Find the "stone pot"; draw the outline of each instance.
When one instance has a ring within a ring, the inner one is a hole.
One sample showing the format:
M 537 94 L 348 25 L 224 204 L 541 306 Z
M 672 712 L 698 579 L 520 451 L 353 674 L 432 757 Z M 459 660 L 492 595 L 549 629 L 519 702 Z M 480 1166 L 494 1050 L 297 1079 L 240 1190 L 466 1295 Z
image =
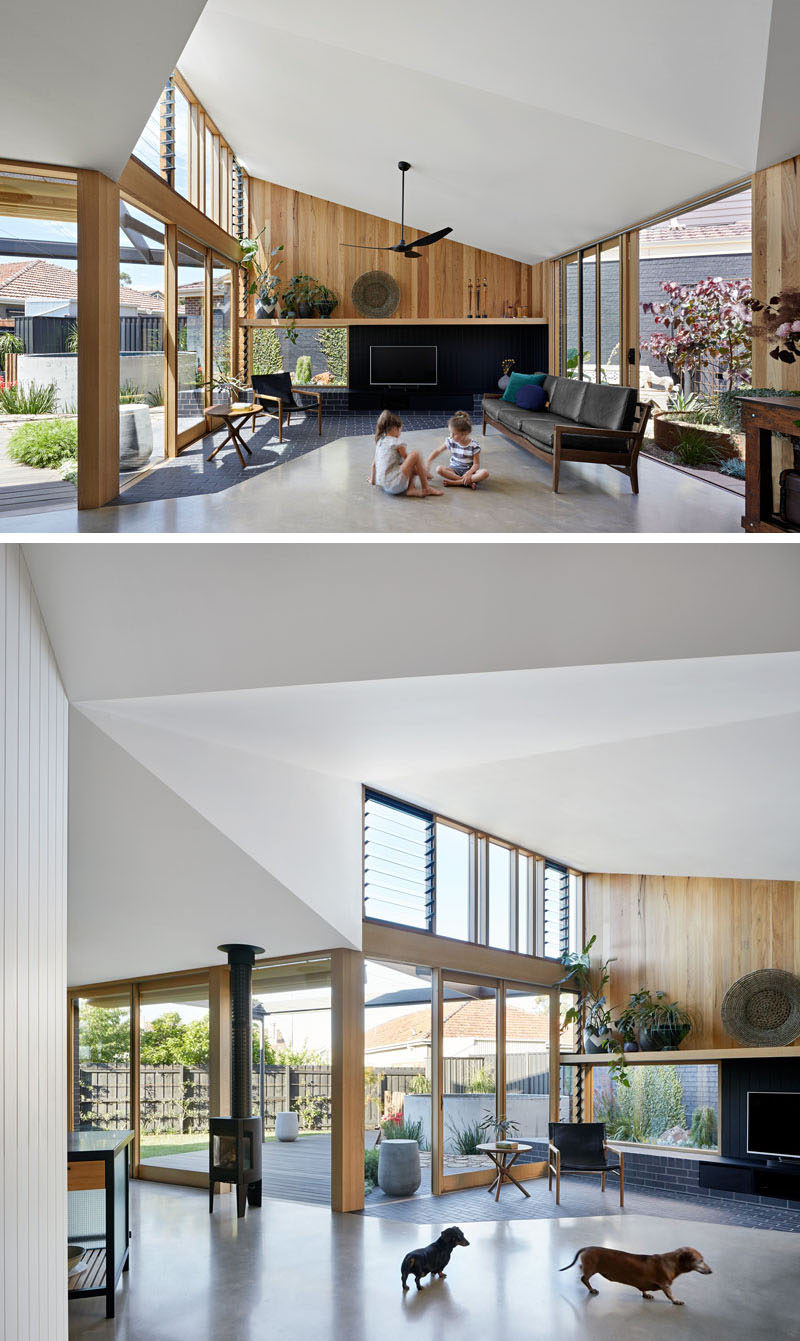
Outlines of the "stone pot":
M 271 319 L 275 318 L 277 314 L 276 309 L 276 302 L 265 303 L 258 297 L 255 304 L 255 316 L 259 319 Z
M 498 379 L 497 385 L 500 390 L 504 392 L 510 381 L 510 376 L 506 374 Z
M 120 425 L 120 471 L 130 471 L 138 469 L 145 465 L 152 455 L 153 447 L 153 435 L 150 408 L 147 404 L 133 403 L 119 407 Z
M 299 1120 L 297 1112 L 293 1111 L 276 1112 L 275 1131 L 277 1141 L 292 1142 L 297 1139 L 299 1132 Z
M 333 311 L 336 306 L 336 302 L 325 301 L 318 303 L 317 308 L 318 315 L 322 319 L 327 319 L 332 315 Z
M 623 1051 L 627 1053 L 639 1052 L 639 1043 L 634 1039 L 626 1039 L 623 1044 Z
M 599 1029 L 594 1029 L 590 1026 L 586 1026 L 583 1031 L 584 1051 L 587 1053 L 598 1053 L 607 1051 L 607 1046 L 609 1038 L 609 1032 L 607 1028 Z
M 297 305 L 297 314 L 300 319 L 307 319 L 311 318 L 313 314 L 313 310 L 311 306 L 308 302 L 300 301 Z
M 379 1147 L 378 1184 L 387 1195 L 400 1196 L 409 1196 L 417 1190 L 421 1181 L 421 1170 L 419 1146 L 417 1141 L 405 1139 L 388 1139 L 384 1138 Z

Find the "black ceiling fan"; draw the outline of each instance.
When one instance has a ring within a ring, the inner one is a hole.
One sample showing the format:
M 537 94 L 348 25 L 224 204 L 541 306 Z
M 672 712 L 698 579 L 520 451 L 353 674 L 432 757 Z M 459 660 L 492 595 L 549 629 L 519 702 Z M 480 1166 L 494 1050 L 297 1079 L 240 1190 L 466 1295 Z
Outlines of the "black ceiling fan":
M 411 166 L 407 161 L 402 160 L 398 162 L 398 167 L 401 172 L 401 238 L 399 243 L 392 246 L 373 246 L 369 244 L 361 244 L 341 243 L 340 245 L 358 249 L 380 250 L 393 251 L 401 254 L 410 259 L 419 259 L 419 253 L 415 248 L 432 245 L 442 239 L 453 231 L 450 226 L 411 241 L 406 241 L 404 235 L 404 195 L 405 175 Z

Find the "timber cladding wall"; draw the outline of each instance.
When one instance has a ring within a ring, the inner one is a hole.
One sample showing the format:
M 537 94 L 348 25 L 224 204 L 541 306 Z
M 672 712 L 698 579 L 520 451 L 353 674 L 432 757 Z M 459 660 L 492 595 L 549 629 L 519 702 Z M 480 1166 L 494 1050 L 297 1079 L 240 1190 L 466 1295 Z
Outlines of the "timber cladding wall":
M 594 953 L 601 957 L 617 956 L 611 967 L 610 1000 L 613 1009 L 627 1002 L 629 993 L 643 987 L 663 990 L 697 1014 L 698 1025 L 684 1045 L 689 1048 L 736 1047 L 721 1025 L 720 1008 L 725 991 L 737 978 L 758 968 L 775 967 L 800 974 L 800 882 L 790 882 L 625 875 L 589 874 L 585 883 L 585 924 L 587 936 L 598 935 Z
M 401 300 L 395 316 L 399 320 L 467 316 L 468 280 L 486 276 L 488 283 L 488 315 L 502 317 L 505 300 L 527 307 L 529 316 L 546 317 L 549 304 L 542 288 L 549 266 L 531 266 L 446 239 L 423 251 L 419 260 L 410 260 L 390 252 L 360 251 L 339 245 L 343 242 L 357 242 L 381 246 L 392 245 L 400 239 L 399 221 L 383 219 L 251 177 L 249 183 L 250 229 L 253 236 L 267 223 L 264 251 L 284 243 L 283 262 L 280 273 L 284 284 L 293 273 L 305 272 L 336 291 L 340 300 L 333 317 L 359 317 L 349 295 L 354 282 L 363 272 L 381 268 L 395 277 L 401 289 Z M 421 231 L 407 227 L 408 236 L 421 236 Z

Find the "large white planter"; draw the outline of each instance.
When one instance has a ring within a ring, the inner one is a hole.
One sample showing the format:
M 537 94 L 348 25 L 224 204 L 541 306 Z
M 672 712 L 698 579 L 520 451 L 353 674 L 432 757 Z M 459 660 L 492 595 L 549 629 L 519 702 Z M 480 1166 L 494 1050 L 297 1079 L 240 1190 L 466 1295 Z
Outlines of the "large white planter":
M 140 402 L 120 406 L 120 433 L 119 437 L 120 457 L 120 470 L 127 471 L 138 469 L 148 461 L 153 452 L 153 434 L 149 406 Z
M 386 1194 L 401 1196 L 414 1194 L 421 1182 L 421 1167 L 418 1141 L 405 1139 L 383 1139 L 379 1148 L 378 1183 L 380 1187 Z
M 292 1110 L 287 1112 L 278 1112 L 276 1115 L 275 1129 L 276 1137 L 279 1141 L 289 1142 L 297 1140 L 299 1132 L 299 1121 L 298 1114 Z

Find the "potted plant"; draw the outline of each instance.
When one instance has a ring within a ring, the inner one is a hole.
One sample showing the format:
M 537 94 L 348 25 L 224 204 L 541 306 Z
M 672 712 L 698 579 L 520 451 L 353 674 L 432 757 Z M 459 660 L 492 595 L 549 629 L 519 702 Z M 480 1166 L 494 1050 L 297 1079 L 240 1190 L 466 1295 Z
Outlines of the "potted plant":
M 498 387 L 502 392 L 508 386 L 510 375 L 515 365 L 515 360 L 512 358 L 504 358 L 501 362 L 502 374 L 498 381 Z
M 266 228 L 266 224 L 255 237 L 247 237 L 241 240 L 242 257 L 239 265 L 253 277 L 247 289 L 248 295 L 258 294 L 255 310 L 256 318 L 267 319 L 275 316 L 279 294 L 280 282 L 277 272 L 283 262 L 283 258 L 277 261 L 273 259 L 284 250 L 284 244 L 280 244 L 270 251 L 266 267 L 262 268 L 258 261 L 258 243 Z
M 639 1027 L 639 1044 L 642 1051 L 677 1050 L 692 1028 L 692 1018 L 688 1011 L 677 1002 L 668 1000 L 666 993 L 658 990 L 654 995 L 647 991 L 643 991 L 638 994 L 640 1000 L 636 1008 Z
M 631 993 L 629 1002 L 620 1012 L 615 1022 L 616 1027 L 625 1052 L 634 1052 L 639 1050 L 638 1036 L 639 1022 L 639 1014 L 642 1003 L 650 995 L 644 990 Z
M 314 298 L 314 305 L 320 318 L 325 319 L 329 318 L 338 304 L 338 295 L 324 284 L 321 283 L 317 285 Z
M 606 1004 L 605 990 L 610 978 L 609 966 L 613 959 L 606 960 L 598 970 L 593 970 L 590 961 L 590 953 L 597 936 L 592 936 L 581 952 L 564 952 L 559 959 L 568 972 L 558 985 L 565 984 L 578 991 L 578 1001 L 565 1012 L 564 1024 L 579 1023 L 583 1018 L 583 1041 L 585 1053 L 608 1051 L 610 1039 L 611 1014 Z
M 485 1110 L 486 1116 L 479 1125 L 480 1130 L 487 1139 L 492 1141 L 499 1149 L 516 1149 L 518 1144 L 515 1138 L 518 1131 L 518 1124 L 505 1117 L 496 1118 L 489 1110 Z

